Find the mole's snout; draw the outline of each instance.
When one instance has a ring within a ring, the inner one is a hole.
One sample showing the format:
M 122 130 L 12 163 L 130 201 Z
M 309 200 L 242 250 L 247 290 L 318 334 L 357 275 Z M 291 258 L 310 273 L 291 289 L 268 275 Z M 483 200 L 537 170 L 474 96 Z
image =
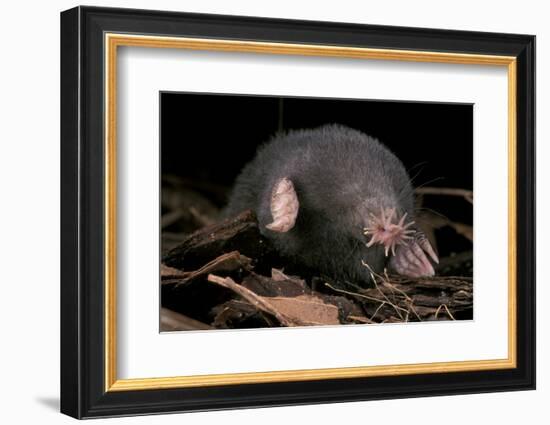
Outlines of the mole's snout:
M 409 228 L 414 224 L 414 221 L 406 222 L 407 213 L 403 214 L 400 219 L 394 218 L 396 215 L 395 208 L 389 209 L 380 208 L 380 215 L 370 214 L 369 222 L 369 226 L 364 229 L 364 235 L 373 235 L 367 244 L 367 248 L 379 243 L 384 246 L 385 255 L 388 256 L 390 249 L 394 256 L 397 245 L 404 245 L 407 240 L 411 239 L 415 231 Z
M 371 239 L 367 244 L 367 248 L 379 243 L 384 246 L 386 256 L 391 252 L 390 267 L 398 273 L 409 277 L 432 276 L 436 273 L 426 254 L 437 264 L 439 261 L 438 257 L 428 240 L 422 232 L 412 228 L 414 221 L 406 222 L 407 214 L 406 212 L 398 220 L 394 208 L 385 210 L 382 208 L 379 215 L 372 214 L 369 223 L 369 227 L 365 228 L 365 235 L 371 235 Z

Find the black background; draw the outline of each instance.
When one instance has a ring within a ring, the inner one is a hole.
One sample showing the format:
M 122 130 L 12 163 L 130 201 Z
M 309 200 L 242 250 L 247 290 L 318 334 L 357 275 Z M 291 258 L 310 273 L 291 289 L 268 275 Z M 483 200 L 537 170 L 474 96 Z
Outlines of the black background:
M 404 163 L 416 187 L 423 185 L 473 189 L 473 104 L 430 103 L 339 99 L 203 94 L 163 92 L 161 96 L 161 131 L 162 173 L 176 175 L 188 179 L 230 187 L 243 166 L 253 157 L 258 145 L 266 141 L 279 130 L 310 128 L 329 123 L 344 124 L 377 138 L 392 150 Z M 451 219 L 472 225 L 472 207 L 462 199 L 454 197 L 429 196 L 424 198 L 424 205 Z M 212 200 L 222 206 L 226 200 L 222 198 Z

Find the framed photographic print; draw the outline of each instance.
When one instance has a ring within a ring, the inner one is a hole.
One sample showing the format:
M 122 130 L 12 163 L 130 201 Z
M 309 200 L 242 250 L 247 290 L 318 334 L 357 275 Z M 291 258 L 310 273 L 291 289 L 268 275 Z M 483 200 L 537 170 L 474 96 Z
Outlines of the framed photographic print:
M 535 387 L 535 320 L 534 144 L 535 36 L 119 9 L 79 7 L 61 13 L 61 159 L 62 165 L 61 412 L 79 418 L 531 389 Z

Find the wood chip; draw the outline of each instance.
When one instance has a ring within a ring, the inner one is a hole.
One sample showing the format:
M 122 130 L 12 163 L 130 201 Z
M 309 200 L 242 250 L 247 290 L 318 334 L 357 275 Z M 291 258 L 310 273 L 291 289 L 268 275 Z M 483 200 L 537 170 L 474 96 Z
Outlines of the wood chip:
M 252 211 L 248 210 L 236 216 L 212 225 L 204 227 L 188 236 L 183 242 L 168 252 L 163 258 L 163 262 L 168 266 L 184 270 L 196 270 L 223 254 L 238 250 L 242 255 L 254 259 L 256 263 L 269 264 L 271 269 L 280 258 L 267 239 L 261 235 L 256 217 Z
M 208 280 L 230 289 L 249 302 L 258 309 L 267 313 L 275 317 L 280 324 L 284 326 L 331 325 L 340 324 L 338 317 L 338 309 L 336 306 L 324 303 L 322 299 L 309 295 L 300 295 L 296 297 L 266 297 L 260 296 L 243 286 L 236 283 L 230 278 L 225 278 L 210 274 Z
M 292 320 L 297 325 L 339 325 L 339 309 L 334 305 L 325 303 L 322 299 L 311 295 L 300 295 L 295 297 L 273 297 L 269 298 L 269 302 L 276 310 Z

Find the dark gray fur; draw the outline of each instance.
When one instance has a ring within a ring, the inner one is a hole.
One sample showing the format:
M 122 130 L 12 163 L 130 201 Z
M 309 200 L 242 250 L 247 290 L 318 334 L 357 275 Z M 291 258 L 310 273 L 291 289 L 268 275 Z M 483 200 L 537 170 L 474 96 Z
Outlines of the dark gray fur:
M 387 262 L 382 247 L 378 245 L 368 248 L 364 245 L 370 239 L 362 233 L 368 223 L 369 213 L 380 214 L 380 208 L 395 208 L 400 217 L 405 211 L 412 220 L 413 214 L 413 192 L 409 177 L 401 161 L 386 147 L 377 140 L 358 131 L 341 125 L 326 125 L 318 128 L 293 131 L 275 136 L 268 142 L 259 148 L 254 159 L 246 165 L 237 179 L 225 212 L 229 216 L 247 209 L 253 209 L 258 216 L 261 232 L 271 240 L 280 253 L 298 262 L 336 279 L 346 281 L 368 280 L 368 271 L 360 261 L 365 260 L 375 271 L 381 271 Z M 296 226 L 286 233 L 277 233 L 264 227 L 272 221 L 270 204 L 273 187 L 284 176 L 293 181 L 300 205 Z

